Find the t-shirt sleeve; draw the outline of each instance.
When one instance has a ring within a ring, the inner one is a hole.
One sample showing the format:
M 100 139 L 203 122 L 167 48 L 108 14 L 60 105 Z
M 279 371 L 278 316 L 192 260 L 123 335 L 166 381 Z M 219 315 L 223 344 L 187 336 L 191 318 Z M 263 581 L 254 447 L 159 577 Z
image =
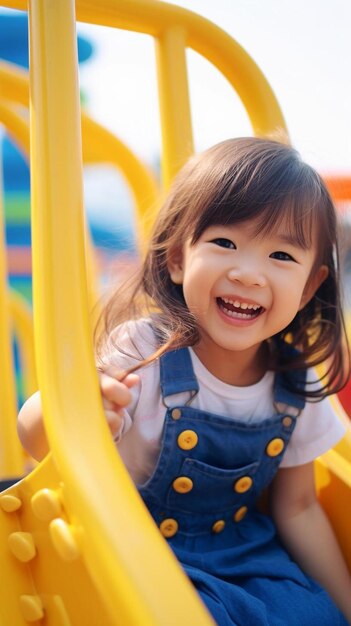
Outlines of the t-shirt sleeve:
M 135 365 L 155 350 L 155 339 L 150 324 L 145 320 L 138 320 L 138 321 L 127 322 L 114 330 L 105 348 L 105 352 L 100 364 L 101 369 L 106 369 L 112 366 L 122 371 L 127 369 L 131 366 Z M 132 425 L 135 409 L 139 401 L 144 373 L 147 368 L 143 368 L 136 372 L 139 376 L 139 382 L 130 389 L 132 398 L 130 404 L 121 412 L 122 418 L 120 428 L 113 438 L 117 444 L 121 439 L 130 429 Z M 124 351 L 117 349 L 117 345 L 122 347 Z
M 291 467 L 308 463 L 327 451 L 331 448 L 342 438 L 345 433 L 345 428 L 341 422 L 332 405 L 328 397 L 317 403 L 306 402 L 305 407 L 297 419 L 297 422 L 284 456 L 279 467 Z

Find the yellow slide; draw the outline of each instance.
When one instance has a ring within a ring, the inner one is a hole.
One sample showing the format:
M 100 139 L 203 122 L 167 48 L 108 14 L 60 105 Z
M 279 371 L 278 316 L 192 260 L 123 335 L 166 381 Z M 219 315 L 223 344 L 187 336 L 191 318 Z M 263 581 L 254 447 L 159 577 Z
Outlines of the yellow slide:
M 81 119 L 78 94 L 75 7 L 78 20 L 143 32 L 156 38 L 163 145 L 163 178 L 165 187 L 193 149 L 185 53 L 187 46 L 204 55 L 225 75 L 243 101 L 256 134 L 263 135 L 285 126 L 278 104 L 263 75 L 244 50 L 218 27 L 190 12 L 155 0 L 29 0 L 30 42 L 30 143 L 35 343 L 38 379 L 43 401 L 44 419 L 51 451 L 48 457 L 21 481 L 0 494 L 0 626 L 195 626 L 209 626 L 213 623 L 143 505 L 115 449 L 103 415 L 93 353 L 86 260 L 89 243 L 85 234 L 82 192 Z M 316 465 L 321 500 L 334 524 L 347 560 L 351 566 L 351 548 L 346 521 L 351 510 L 349 433 L 342 443 Z M 158 192 L 153 178 L 124 145 L 85 116 L 83 120 L 83 154 L 86 160 L 111 159 L 121 169 L 132 188 L 141 216 L 145 209 L 143 197 L 153 205 Z M 26 77 L 4 65 L 0 70 L 1 93 L 0 118 L 25 151 L 29 149 L 28 130 L 15 105 L 29 103 Z M 1 425 L 2 476 L 7 477 L 23 473 L 23 458 L 15 434 L 13 388 L 9 382 L 10 397 L 2 386 Z M 4 345 L 10 345 L 8 297 L 5 290 L 5 261 L 0 259 L 2 275 L 0 324 Z M 4 6 L 27 10 L 26 0 L 1 1 Z M 11 370 L 10 348 L 1 369 Z

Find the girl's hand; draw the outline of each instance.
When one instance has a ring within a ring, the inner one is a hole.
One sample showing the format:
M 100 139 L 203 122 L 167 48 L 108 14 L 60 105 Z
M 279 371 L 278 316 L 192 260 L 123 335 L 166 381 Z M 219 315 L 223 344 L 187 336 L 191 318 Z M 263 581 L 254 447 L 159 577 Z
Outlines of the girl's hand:
M 99 374 L 100 388 L 104 410 L 109 427 L 113 437 L 116 438 L 120 435 L 123 428 L 124 420 L 124 408 L 132 401 L 132 396 L 129 389 L 139 382 L 139 376 L 135 374 L 129 374 L 125 376 L 124 372 L 111 366 Z

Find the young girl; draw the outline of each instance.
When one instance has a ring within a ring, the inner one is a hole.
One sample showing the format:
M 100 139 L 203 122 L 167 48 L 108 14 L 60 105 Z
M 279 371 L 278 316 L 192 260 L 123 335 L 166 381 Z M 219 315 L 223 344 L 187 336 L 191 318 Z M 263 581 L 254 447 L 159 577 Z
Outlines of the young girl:
M 344 334 L 338 287 L 336 220 L 332 201 L 320 177 L 291 147 L 266 139 L 246 138 L 225 141 L 190 160 L 179 174 L 160 213 L 143 266 L 129 291 L 118 289 L 104 312 L 105 327 L 98 343 L 100 383 L 106 417 L 126 465 L 148 509 L 219 626 L 333 626 L 351 624 L 351 579 L 329 523 L 318 503 L 314 489 L 313 460 L 334 445 L 344 433 L 327 397 L 342 387 L 348 375 L 342 344 Z M 26 448 L 35 456 L 42 457 L 48 449 L 42 424 L 39 395 L 35 395 L 23 406 L 19 418 L 19 433 Z M 269 485 L 270 515 L 259 511 L 258 498 Z M 313 368 L 325 362 L 323 374 Z

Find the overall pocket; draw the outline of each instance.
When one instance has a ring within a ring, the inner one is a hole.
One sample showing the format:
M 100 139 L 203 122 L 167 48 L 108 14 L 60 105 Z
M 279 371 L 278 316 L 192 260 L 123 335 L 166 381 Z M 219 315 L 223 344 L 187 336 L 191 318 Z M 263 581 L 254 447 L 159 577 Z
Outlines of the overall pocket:
M 184 512 L 207 513 L 211 510 L 222 511 L 237 507 L 239 503 L 253 499 L 253 494 L 257 494 L 257 487 L 255 483 L 255 476 L 260 462 L 256 462 L 233 469 L 224 469 L 215 467 L 192 458 L 185 458 L 179 474 L 175 475 L 167 493 L 167 506 Z

